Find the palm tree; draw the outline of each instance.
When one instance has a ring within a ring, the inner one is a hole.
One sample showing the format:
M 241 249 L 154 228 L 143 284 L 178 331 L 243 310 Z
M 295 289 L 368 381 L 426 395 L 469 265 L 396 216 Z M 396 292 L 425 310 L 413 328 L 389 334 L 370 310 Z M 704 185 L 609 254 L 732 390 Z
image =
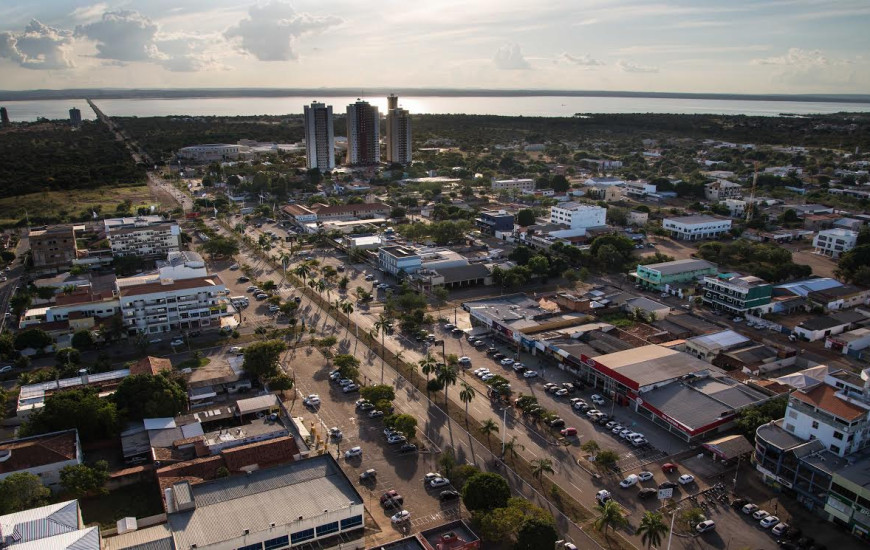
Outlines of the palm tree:
M 545 458 L 533 460 L 531 463 L 532 467 L 532 474 L 543 484 L 543 474 L 553 474 L 554 472 L 552 460 Z
M 302 278 L 304 285 L 307 279 L 311 273 L 311 268 L 307 262 L 301 264 L 294 268 L 293 273 L 297 276 Z
M 669 530 L 668 525 L 664 522 L 661 514 L 651 511 L 647 511 L 642 518 L 635 534 L 641 534 L 641 542 L 646 545 L 648 550 L 654 546 L 659 546 L 663 537 Z
M 598 515 L 593 524 L 598 531 L 604 530 L 606 537 L 608 528 L 617 528 L 627 523 L 623 510 L 615 501 L 609 500 L 603 504 L 599 504 L 596 508 Z
M 484 420 L 479 429 L 480 433 L 486 436 L 489 445 L 491 435 L 499 433 L 499 427 L 497 423 L 492 419 Z
M 380 314 L 377 321 L 373 325 L 373 331 L 375 338 L 379 332 L 381 336 L 381 357 L 382 361 L 381 370 L 381 384 L 383 384 L 385 347 L 384 341 L 385 339 L 385 335 L 389 325 L 389 320 L 382 314 Z
M 441 383 L 444 389 L 445 403 L 446 408 L 448 400 L 447 396 L 449 385 L 453 385 L 457 384 L 458 374 L 454 366 L 446 365 L 440 369 L 437 378 Z
M 426 375 L 427 385 L 427 394 L 428 390 L 429 375 L 433 372 L 435 372 L 437 364 L 433 356 L 429 352 L 423 359 L 419 361 L 419 365 L 424 375 Z
M 476 391 L 470 384 L 466 382 L 462 382 L 461 385 L 462 389 L 460 391 L 459 395 L 460 399 L 465 405 L 466 421 L 466 425 L 468 422 L 468 407 L 469 403 L 473 400 L 476 395 Z
M 349 335 L 349 329 L 351 322 L 351 315 L 354 311 L 354 307 L 350 302 L 346 301 L 342 301 L 340 304 L 339 309 L 346 315 L 347 319 L 347 335 Z
M 290 262 L 292 258 L 291 254 L 286 252 L 282 252 L 279 256 L 279 260 L 282 265 L 284 274 L 284 278 L 286 278 L 286 267 Z
M 395 367 L 398 373 L 399 369 L 399 366 L 404 356 L 405 352 L 403 351 L 398 351 L 395 355 L 396 363 Z M 412 372 L 416 370 L 416 365 L 410 363 L 409 367 L 411 368 Z
M 510 456 L 511 460 L 516 459 L 519 455 L 517 451 L 518 447 L 525 451 L 525 446 L 517 442 L 517 436 L 512 436 L 511 440 L 507 441 L 503 443 L 502 458 L 506 456 Z

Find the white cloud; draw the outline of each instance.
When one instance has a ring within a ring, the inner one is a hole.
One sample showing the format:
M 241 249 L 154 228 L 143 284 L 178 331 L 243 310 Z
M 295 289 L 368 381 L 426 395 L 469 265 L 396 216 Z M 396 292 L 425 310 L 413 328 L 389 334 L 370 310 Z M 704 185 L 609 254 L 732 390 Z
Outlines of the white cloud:
M 519 45 L 515 43 L 509 43 L 500 47 L 497 51 L 493 60 L 497 68 L 505 70 L 524 70 L 532 68 L 524 57 Z
M 16 62 L 22 67 L 30 69 L 42 69 L 47 70 L 71 68 L 75 66 L 71 56 L 72 32 L 47 26 L 33 18 L 23 32 L 17 33 L 8 31 L 0 32 L 0 58 L 8 58 Z
M 297 59 L 298 55 L 292 45 L 302 35 L 324 30 L 343 22 L 340 18 L 332 16 L 315 16 L 305 13 L 297 13 L 290 4 L 279 1 L 273 1 L 266 4 L 252 6 L 249 10 L 249 16 L 225 31 L 224 36 L 231 40 L 238 39 L 238 48 L 262 61 L 284 61 Z
M 606 65 L 603 61 L 593 58 L 589 54 L 585 54 L 578 56 L 574 56 L 564 51 L 558 58 L 575 65 L 587 67 L 599 66 Z
M 618 60 L 617 65 L 623 72 L 632 73 L 655 73 L 659 72 L 658 67 L 641 65 L 629 60 Z
M 159 57 L 154 40 L 158 30 L 158 25 L 146 17 L 133 10 L 118 10 L 104 13 L 101 20 L 76 27 L 76 35 L 87 38 L 96 42 L 97 52 L 97 57 L 104 59 L 123 61 L 151 61 Z
M 751 60 L 751 64 L 758 65 L 769 65 L 788 66 L 802 68 L 826 66 L 831 62 L 822 54 L 820 50 L 805 50 L 798 48 L 790 48 L 787 53 L 781 56 L 756 59 Z
M 104 13 L 108 10 L 108 4 L 102 2 L 86 6 L 81 6 L 73 10 L 70 14 L 70 18 L 76 21 L 83 22 L 88 22 L 100 19 Z

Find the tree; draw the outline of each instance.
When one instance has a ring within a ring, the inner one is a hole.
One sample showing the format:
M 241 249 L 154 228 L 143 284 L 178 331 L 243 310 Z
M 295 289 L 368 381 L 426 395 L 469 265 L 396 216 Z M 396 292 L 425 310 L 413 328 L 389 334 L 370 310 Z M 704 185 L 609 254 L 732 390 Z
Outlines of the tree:
M 218 236 L 209 240 L 202 244 L 203 251 L 213 258 L 218 257 L 226 257 L 235 256 L 239 251 L 239 247 L 237 241 L 234 239 Z
M 440 307 L 446 303 L 449 296 L 449 291 L 442 286 L 438 286 L 432 290 L 432 296 L 434 297 L 436 306 Z
M 385 343 L 384 343 L 386 332 L 391 328 L 391 323 L 385 315 L 380 314 L 378 318 L 373 325 L 373 330 L 375 337 L 380 333 L 381 339 L 381 373 L 380 382 L 383 383 L 384 379 L 385 349 Z
M 167 417 L 174 417 L 185 409 L 187 402 L 187 396 L 184 388 L 169 375 L 161 373 L 157 375 L 147 374 L 139 374 L 126 377 L 118 387 L 112 398 L 123 417 L 128 420 L 139 420 L 144 418 Z
M 512 460 L 516 459 L 519 455 L 517 448 L 525 449 L 524 445 L 520 444 L 517 440 L 517 436 L 513 436 L 510 440 L 504 442 L 502 450 L 502 458 L 508 457 Z
M 740 410 L 735 425 L 750 441 L 755 442 L 755 433 L 758 427 L 771 421 L 779 419 L 784 417 L 787 406 L 787 397 L 779 397 L 758 405 L 744 408 Z
M 539 480 L 543 485 L 543 478 L 544 474 L 553 474 L 554 472 L 552 459 L 542 458 L 531 461 L 533 476 Z
M 47 397 L 43 408 L 31 414 L 30 419 L 21 428 L 21 436 L 42 434 L 74 428 L 78 429 L 81 440 L 87 442 L 108 438 L 117 434 L 119 427 L 118 413 L 114 401 L 100 398 L 95 388 L 86 387 L 54 393 Z
M 654 546 L 658 547 L 661 544 L 662 538 L 669 530 L 668 525 L 664 522 L 661 514 L 653 511 L 647 511 L 642 518 L 638 527 L 634 534 L 640 534 L 642 544 L 646 544 L 648 550 Z
M 386 423 L 403 434 L 409 439 L 413 438 L 415 436 L 418 423 L 416 418 L 408 414 L 398 414 L 389 418 L 389 422 Z
M 611 450 L 601 450 L 596 456 L 596 464 L 598 468 L 607 471 L 613 469 L 619 460 L 619 455 L 615 452 Z
M 437 374 L 437 379 L 443 387 L 445 402 L 445 408 L 447 405 L 448 395 L 448 389 L 450 385 L 455 385 L 457 381 L 458 377 L 456 368 L 450 365 L 444 365 Z
M 333 359 L 333 363 L 344 378 L 355 380 L 359 377 L 359 368 L 360 363 L 358 359 L 352 355 L 348 354 L 338 354 Z
M 558 533 L 553 522 L 552 518 L 546 519 L 531 517 L 523 520 L 517 533 L 517 541 L 514 547 L 517 550 L 551 550 L 558 539 Z
M 79 350 L 74 348 L 61 348 L 55 354 L 55 361 L 57 366 L 62 368 L 65 367 L 75 367 L 81 363 L 81 354 Z
M 15 338 L 14 345 L 15 349 L 18 350 L 29 348 L 40 350 L 52 344 L 54 339 L 47 333 L 39 329 L 27 329 L 17 334 Z
M 280 354 L 286 350 L 286 343 L 281 340 L 276 339 L 252 343 L 244 349 L 244 356 L 243 369 L 251 376 L 255 378 L 262 378 L 266 379 L 275 376 L 279 371 L 278 363 L 280 358 Z
M 108 492 L 104 486 L 110 475 L 108 469 L 108 462 L 101 460 L 92 467 L 85 464 L 81 464 L 65 466 L 60 472 L 61 485 L 76 498 L 81 498 L 85 496 L 96 494 L 107 494 Z
M 600 449 L 600 445 L 594 440 L 590 439 L 586 441 L 581 445 L 581 450 L 592 455 L 596 454 Z
M 535 224 L 536 220 L 535 214 L 532 209 L 522 209 L 517 212 L 516 219 L 516 224 L 523 227 L 527 227 Z
M 94 340 L 92 334 L 89 330 L 79 330 L 72 336 L 71 343 L 72 347 L 78 350 L 87 350 L 94 346 Z
M 480 471 L 477 467 L 471 464 L 459 464 L 453 468 L 449 477 L 453 486 L 456 490 L 461 491 L 465 485 L 466 481 L 472 476 Z
M 28 472 L 20 472 L 11 474 L 0 482 L 0 514 L 8 514 L 30 509 L 47 504 L 52 492 L 44 485 L 39 477 Z
M 564 175 L 559 175 L 557 174 L 552 177 L 550 181 L 550 185 L 553 190 L 558 193 L 564 192 L 568 191 L 569 187 L 569 183 L 567 179 Z
M 529 248 L 523 245 L 521 245 L 508 255 L 508 259 L 509 259 L 515 262 L 519 265 L 526 265 L 529 261 L 534 255 L 534 252 Z
M 489 444 L 492 434 L 497 434 L 500 430 L 498 424 L 492 419 L 485 419 L 482 423 L 479 429 L 480 433 L 487 438 L 487 443 Z
M 595 507 L 598 514 L 593 524 L 598 531 L 604 530 L 606 537 L 609 528 L 615 529 L 626 524 L 627 520 L 621 507 L 614 500 L 610 500 Z
M 428 386 L 429 378 L 430 374 L 436 371 L 437 363 L 435 359 L 428 351 L 426 356 L 418 362 L 422 373 L 426 376 L 427 384 Z
M 9 301 L 9 305 L 12 307 L 12 311 L 18 318 L 29 308 L 32 303 L 32 295 L 26 292 L 19 292 L 13 296 Z
M 476 391 L 471 385 L 466 382 L 461 382 L 461 388 L 459 395 L 460 400 L 465 404 L 466 425 L 468 422 L 468 407 L 470 402 L 474 399 L 476 395 Z
M 486 472 L 480 472 L 470 477 L 466 482 L 462 490 L 462 499 L 467 508 L 472 511 L 478 510 L 487 511 L 506 506 L 510 495 L 510 488 L 505 478 L 498 474 Z
M 527 265 L 534 275 L 539 277 L 543 277 L 547 275 L 549 271 L 550 265 L 549 261 L 547 257 L 539 254 L 531 257 Z
M 269 379 L 268 386 L 271 391 L 288 391 L 294 387 L 294 383 L 293 379 L 289 376 L 285 374 L 281 373 Z
M 373 403 L 376 403 L 383 400 L 391 402 L 395 399 L 395 391 L 392 385 L 384 384 L 378 384 L 376 385 L 366 386 L 360 389 L 360 393 L 361 397 L 368 400 Z
M 262 283 L 260 288 L 265 291 L 271 291 L 277 289 L 277 284 L 272 280 L 267 280 L 263 282 Z

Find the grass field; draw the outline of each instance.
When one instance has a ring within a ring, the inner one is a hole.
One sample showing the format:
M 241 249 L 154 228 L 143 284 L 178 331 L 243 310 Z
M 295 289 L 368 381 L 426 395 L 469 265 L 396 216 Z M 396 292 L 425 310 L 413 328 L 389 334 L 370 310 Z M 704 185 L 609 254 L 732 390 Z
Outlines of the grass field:
M 80 220 L 83 215 L 90 217 L 91 210 L 100 207 L 104 213 L 115 212 L 117 205 L 125 200 L 130 200 L 133 206 L 132 211 L 136 211 L 137 207 L 158 204 L 152 197 L 146 185 L 127 187 L 105 187 L 97 189 L 43 192 L 14 197 L 0 198 L 0 226 L 12 226 L 28 214 L 32 222 L 37 223 L 39 219 L 47 219 L 57 222 Z

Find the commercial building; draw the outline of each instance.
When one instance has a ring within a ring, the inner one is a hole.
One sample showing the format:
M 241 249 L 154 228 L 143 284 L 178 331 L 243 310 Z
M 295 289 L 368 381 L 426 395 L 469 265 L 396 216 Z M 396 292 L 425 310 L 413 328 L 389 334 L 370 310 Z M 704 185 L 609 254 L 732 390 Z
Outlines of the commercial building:
M 826 337 L 825 342 L 826 349 L 831 349 L 848 355 L 857 356 L 863 350 L 870 346 L 870 329 L 862 327 L 839 334 Z
M 719 332 L 693 337 L 686 340 L 683 347 L 685 352 L 705 361 L 711 363 L 720 353 L 730 351 L 747 345 L 751 343 L 750 339 L 732 330 L 725 330 Z
M 193 252 L 171 252 L 168 261 L 159 263 L 157 273 L 117 280 L 117 289 L 125 327 L 130 335 L 143 334 L 151 335 L 180 330 L 204 328 L 221 328 L 221 318 L 228 316 L 230 312 L 225 296 L 227 292 L 222 280 L 215 274 L 209 274 L 201 257 Z
M 837 281 L 832 280 L 835 284 L 821 288 L 813 288 L 808 292 L 804 294 L 809 303 L 810 307 L 821 307 L 825 312 L 847 309 L 870 303 L 870 289 L 861 288 L 851 284 L 842 284 Z
M 165 258 L 170 252 L 179 252 L 181 245 L 180 229 L 177 223 L 164 221 L 161 216 L 144 216 L 133 218 L 117 218 L 104 220 L 106 234 L 114 257 L 136 256 L 143 257 L 158 257 Z
M 410 165 L 412 159 L 412 146 L 411 119 L 408 111 L 398 107 L 398 97 L 392 93 L 388 98 L 388 108 L 386 118 L 386 162 L 392 164 Z
M 817 254 L 823 254 L 835 259 L 852 249 L 856 246 L 858 236 L 857 232 L 853 230 L 838 228 L 819 231 L 813 240 L 813 245 Z
M 475 225 L 484 232 L 491 235 L 510 232 L 514 230 L 515 216 L 504 210 L 492 211 L 481 211 L 479 216 L 475 221 Z
M 723 219 L 711 216 L 698 215 L 670 218 L 663 219 L 663 227 L 674 238 L 691 241 L 716 238 L 730 231 L 732 224 L 731 219 Z
M 806 341 L 816 341 L 824 339 L 831 336 L 840 334 L 854 327 L 859 323 L 867 323 L 870 319 L 857 311 L 839 311 L 828 315 L 813 317 L 801 322 L 794 327 L 793 331 L 795 335 Z
M 623 186 L 627 183 L 622 178 L 610 176 L 604 177 L 593 177 L 589 178 L 585 181 L 585 185 L 593 187 L 612 186 Z
M 323 103 L 311 102 L 313 104 L 304 106 L 304 118 L 305 124 L 304 129 L 307 165 L 308 169 L 318 168 L 322 173 L 335 169 L 334 135 L 332 106 L 327 106 Z
M 847 464 L 832 472 L 831 484 L 824 510 L 832 522 L 844 528 L 866 544 L 870 542 L 870 475 L 868 475 L 868 465 L 870 465 L 870 453 L 865 451 L 853 457 Z
M 165 491 L 169 527 L 176 548 L 274 550 L 322 540 L 345 533 L 356 533 L 364 528 L 364 501 L 331 455 L 327 454 L 276 467 L 251 471 L 248 475 L 225 477 L 194 485 L 186 481 L 179 481 Z
M 414 249 L 410 247 L 394 245 L 380 248 L 378 252 L 378 264 L 380 269 L 394 276 L 399 276 L 400 273 L 407 274 L 411 274 L 418 270 L 422 265 L 422 256 Z
M 587 229 L 593 227 L 600 227 L 606 225 L 606 209 L 599 206 L 583 204 L 574 202 L 567 203 L 551 206 L 551 222 L 566 225 L 572 229 Z
M 282 207 L 282 213 L 292 222 L 297 226 L 301 227 L 310 223 L 316 222 L 318 217 L 316 212 L 301 204 L 290 204 Z
M 72 225 L 58 225 L 35 229 L 31 229 L 29 233 L 29 241 L 33 266 L 37 268 L 58 268 L 70 265 L 77 258 L 77 250 L 75 232 Z
M 347 106 L 347 149 L 346 164 L 353 166 L 373 166 L 379 164 L 380 160 L 379 128 L 380 122 L 378 108 L 365 101 L 359 100 L 355 103 Z
M 502 190 L 522 192 L 532 192 L 535 188 L 535 183 L 533 179 L 521 179 L 513 178 L 515 179 L 497 180 L 492 180 L 492 190 Z
M 626 195 L 636 198 L 643 198 L 650 195 L 654 195 L 657 190 L 657 186 L 642 180 L 626 181 L 625 190 Z
M 311 209 L 315 212 L 318 222 L 341 221 L 349 221 L 361 219 L 378 218 L 384 218 L 389 216 L 391 209 L 389 205 L 378 203 L 361 203 L 357 204 L 326 205 L 320 204 L 313 205 Z
M 705 198 L 709 201 L 720 202 L 729 199 L 738 199 L 742 198 L 742 186 L 736 183 L 721 179 L 716 181 L 705 184 Z
M 716 275 L 717 271 L 716 265 L 704 260 L 686 259 L 647 265 L 638 265 L 636 271 L 629 274 L 643 287 L 658 290 L 669 290 L 674 287 L 692 286 L 704 277 Z
M 715 276 L 705 276 L 703 280 L 702 299 L 705 304 L 714 309 L 721 310 L 731 314 L 742 315 L 747 313 L 756 314 L 765 306 L 771 303 L 772 295 L 772 285 L 755 276 L 746 276 L 735 273 L 722 273 Z
M 60 472 L 64 467 L 81 464 L 83 459 L 81 446 L 76 428 L 68 430 L 9 440 L 0 442 L 0 481 L 13 474 L 25 472 L 38 476 L 43 484 L 54 491 L 61 489 L 60 480 Z
M 74 107 L 69 110 L 69 117 L 71 126 L 76 127 L 80 126 L 82 122 L 81 111 L 77 108 Z
M 208 162 L 217 161 L 236 160 L 241 156 L 248 151 L 248 147 L 237 145 L 239 144 L 203 144 L 201 145 L 189 146 L 181 148 L 176 155 L 181 159 L 192 160 L 198 162 Z
M 81 511 L 77 500 L 71 500 L 0 516 L 0 541 L 4 550 L 101 550 L 100 527 L 84 527 Z

